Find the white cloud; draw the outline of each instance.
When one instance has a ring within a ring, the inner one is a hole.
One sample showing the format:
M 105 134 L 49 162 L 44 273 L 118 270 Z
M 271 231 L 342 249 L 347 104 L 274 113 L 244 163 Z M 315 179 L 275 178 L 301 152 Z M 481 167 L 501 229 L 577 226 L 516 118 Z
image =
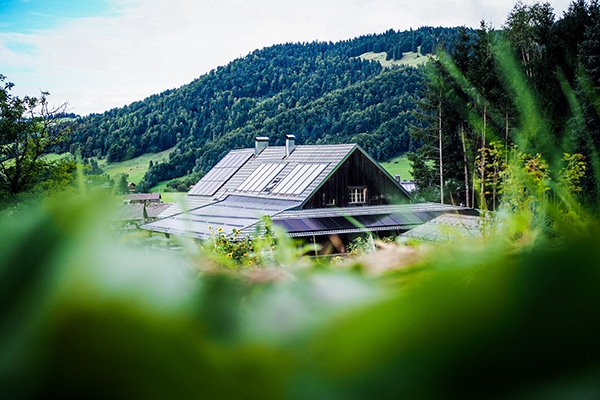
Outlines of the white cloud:
M 431 0 L 411 1 L 387 0 L 332 0 L 328 1 L 306 0 L 301 2 L 296 0 L 170 0 L 113 0 L 114 8 L 119 11 L 105 16 L 72 20 L 52 30 L 25 35 L 0 34 L 0 71 L 16 84 L 17 94 L 35 94 L 39 88 L 50 91 L 52 100 L 58 103 L 68 101 L 76 113 L 101 112 L 189 82 L 204 73 L 259 48 L 278 43 L 320 40 L 333 41 L 347 39 L 363 34 L 382 32 L 390 28 L 402 30 L 426 25 L 441 26 L 466 25 L 476 27 L 482 18 L 500 28 L 511 6 L 503 0 L 451 1 Z

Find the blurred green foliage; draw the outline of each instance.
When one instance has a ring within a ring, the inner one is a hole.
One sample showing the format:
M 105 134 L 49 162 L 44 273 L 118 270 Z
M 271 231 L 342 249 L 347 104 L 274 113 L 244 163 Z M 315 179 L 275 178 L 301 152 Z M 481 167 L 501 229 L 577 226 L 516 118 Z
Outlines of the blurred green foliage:
M 423 248 L 419 263 L 374 276 L 363 270 L 360 260 L 349 264 L 299 258 L 295 244 L 281 241 L 261 268 L 206 268 L 216 261 L 198 252 L 169 252 L 150 244 L 155 240 L 119 240 L 108 229 L 109 198 L 82 194 L 45 200 L 17 215 L 0 220 L 0 390 L 2 398 L 78 397 L 93 398 L 347 399 L 378 398 L 593 398 L 600 394 L 600 323 L 600 284 L 598 224 L 588 217 L 582 225 L 563 215 L 564 234 L 559 239 L 540 235 L 525 244 L 500 231 L 494 236 L 439 245 L 434 251 Z

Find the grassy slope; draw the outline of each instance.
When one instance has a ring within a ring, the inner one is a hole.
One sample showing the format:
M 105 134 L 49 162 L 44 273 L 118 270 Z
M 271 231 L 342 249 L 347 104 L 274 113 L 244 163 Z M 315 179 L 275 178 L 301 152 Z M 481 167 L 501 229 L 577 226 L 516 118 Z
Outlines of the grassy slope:
M 429 58 L 418 53 L 409 52 L 404 54 L 401 60 L 386 60 L 386 52 L 376 53 L 372 52 L 368 52 L 363 54 L 359 57 L 364 60 L 371 60 L 378 61 L 384 68 L 388 68 L 395 65 L 406 65 L 415 67 L 422 64 L 426 63 Z
M 161 193 L 162 201 L 165 202 L 176 202 L 186 194 L 185 192 L 166 192 L 166 187 L 169 181 L 160 182 L 149 191 L 152 193 Z
M 405 153 L 402 155 L 397 157 L 388 162 L 380 164 L 393 176 L 397 175 L 395 174 L 400 174 L 402 180 L 410 180 L 413 178 L 410 172 L 411 167 L 408 159 Z
M 105 160 L 99 161 L 99 165 L 103 168 L 104 172 L 114 178 L 123 173 L 128 174 L 128 181 L 136 183 L 139 183 L 148 169 L 150 160 L 154 163 L 159 162 L 168 158 L 168 155 L 174 148 L 157 153 L 149 153 L 126 161 L 108 164 Z
M 168 158 L 168 154 L 174 149 L 172 148 L 158 153 L 150 153 L 122 162 L 107 164 L 105 160 L 99 161 L 100 165 L 106 173 L 115 179 L 119 174 L 124 173 L 129 175 L 128 181 L 136 183 L 139 183 L 149 168 L 149 162 L 152 161 L 154 163 L 162 161 Z M 175 202 L 186 194 L 185 193 L 173 192 L 165 192 L 166 186 L 169 181 L 163 181 L 151 189 L 150 192 L 155 193 L 161 193 L 163 202 Z

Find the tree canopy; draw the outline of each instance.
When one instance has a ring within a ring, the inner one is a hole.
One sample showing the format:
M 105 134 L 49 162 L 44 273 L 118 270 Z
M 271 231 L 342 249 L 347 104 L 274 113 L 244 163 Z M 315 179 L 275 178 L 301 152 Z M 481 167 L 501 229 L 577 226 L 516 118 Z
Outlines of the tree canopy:
M 37 183 L 47 178 L 60 169 L 53 170 L 58 166 L 42 158 L 44 154 L 57 147 L 65 137 L 66 130 L 56 129 L 55 125 L 57 118 L 66 110 L 66 103 L 54 108 L 48 104 L 48 92 L 42 92 L 39 97 L 26 96 L 22 98 L 13 95 L 11 91 L 14 86 L 5 76 L 0 75 L 0 193 L 6 193 L 14 195 L 30 189 Z

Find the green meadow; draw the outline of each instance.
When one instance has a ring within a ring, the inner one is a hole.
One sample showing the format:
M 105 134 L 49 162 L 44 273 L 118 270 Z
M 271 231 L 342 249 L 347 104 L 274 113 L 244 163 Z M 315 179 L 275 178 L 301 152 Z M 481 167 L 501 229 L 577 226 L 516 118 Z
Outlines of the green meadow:
M 151 160 L 154 163 L 161 162 L 168 159 L 168 155 L 173 150 L 172 148 L 158 153 L 148 153 L 132 159 L 121 162 L 107 163 L 105 159 L 98 161 L 99 165 L 104 171 L 104 173 L 108 174 L 114 179 L 121 174 L 128 174 L 128 181 L 136 183 L 136 184 L 140 182 L 147 171 Z
M 413 179 L 411 172 L 411 166 L 406 154 L 403 154 L 393 159 L 388 162 L 381 163 L 382 167 L 389 173 L 393 176 L 400 175 L 402 180 L 409 180 Z

